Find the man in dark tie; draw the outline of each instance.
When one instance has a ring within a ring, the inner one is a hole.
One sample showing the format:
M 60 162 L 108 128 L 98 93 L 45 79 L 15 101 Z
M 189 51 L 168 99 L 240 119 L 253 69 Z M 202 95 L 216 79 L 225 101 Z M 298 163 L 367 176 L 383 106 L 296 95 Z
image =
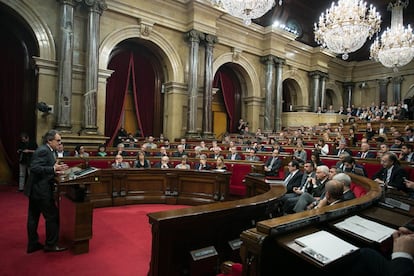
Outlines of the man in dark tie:
M 58 252 L 68 249 L 58 245 L 59 235 L 59 212 L 54 199 L 55 176 L 64 173 L 68 166 L 57 162 L 55 152 L 61 142 L 61 137 L 57 130 L 49 130 L 43 138 L 43 144 L 34 152 L 31 164 L 29 180 L 25 188 L 25 195 L 29 197 L 29 203 L 27 223 L 28 242 L 27 253 L 31 253 L 42 249 L 46 252 Z M 45 219 L 46 233 L 45 246 L 39 242 L 39 237 L 37 231 L 39 220 L 41 213 Z
M 381 163 L 383 168 L 378 171 L 372 178 L 373 180 L 382 185 L 390 186 L 399 190 L 408 191 L 408 190 L 404 182 L 404 178 L 407 178 L 407 173 L 405 169 L 401 167 L 397 157 L 394 153 L 390 152 L 385 152 L 381 158 Z
M 275 149 L 274 149 L 272 153 L 272 157 L 267 159 L 264 165 L 264 169 L 266 177 L 267 176 L 278 176 L 279 174 L 279 169 L 280 169 L 282 165 L 282 161 L 279 157 L 279 150 Z
M 334 151 L 334 155 L 338 156 L 338 157 L 342 154 L 346 152 L 347 153 L 350 155 L 352 155 L 352 151 L 348 148 L 345 140 L 340 140 L 339 144 L 335 152 Z
M 285 179 L 284 184 L 287 190 L 286 192 L 288 193 L 292 193 L 294 187 L 300 187 L 303 174 L 304 173 L 300 171 L 300 165 L 298 161 L 294 160 L 293 160 L 289 162 L 288 167 L 289 173 Z
M 204 170 L 210 170 L 211 168 L 211 167 L 207 162 L 207 156 L 205 154 L 201 154 L 200 156 L 199 163 L 198 162 L 195 166 L 195 169 L 199 171 Z

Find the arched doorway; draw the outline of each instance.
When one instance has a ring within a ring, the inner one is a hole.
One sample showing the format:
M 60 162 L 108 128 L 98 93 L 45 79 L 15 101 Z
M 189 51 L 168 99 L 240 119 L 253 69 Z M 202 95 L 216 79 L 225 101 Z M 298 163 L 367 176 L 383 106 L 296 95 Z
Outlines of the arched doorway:
M 117 131 L 122 125 L 128 132 L 136 136 L 158 136 L 162 133 L 163 127 L 163 116 L 164 96 L 162 92 L 163 74 L 155 46 L 150 42 L 138 39 L 129 39 L 118 44 L 112 52 L 108 68 L 115 71 L 108 80 L 107 85 L 106 111 L 105 122 L 105 135 L 112 137 L 111 143 Z
M 3 152 L 14 176 L 17 176 L 18 168 L 17 144 L 20 132 L 27 132 L 31 139 L 36 139 L 36 104 L 38 96 L 38 85 L 37 72 L 33 56 L 39 56 L 39 49 L 33 32 L 27 22 L 13 10 L 4 5 L 0 4 L 0 36 L 3 40 L 0 44 L 0 64 L 3 64 L 0 68 L 0 127 L 3 131 L 0 132 L 0 141 L 3 146 Z
M 214 79 L 213 86 L 216 93 L 213 97 L 212 105 L 213 117 L 213 132 L 219 137 L 228 132 L 233 133 L 237 131 L 237 123 L 241 116 L 241 97 L 242 85 L 240 81 L 240 74 L 236 65 L 231 63 L 226 63 L 221 66 L 216 73 Z
M 298 84 L 294 79 L 289 78 L 283 81 L 283 97 L 282 108 L 282 112 L 286 112 L 295 111 L 297 110 L 298 102 L 298 95 L 300 88 Z

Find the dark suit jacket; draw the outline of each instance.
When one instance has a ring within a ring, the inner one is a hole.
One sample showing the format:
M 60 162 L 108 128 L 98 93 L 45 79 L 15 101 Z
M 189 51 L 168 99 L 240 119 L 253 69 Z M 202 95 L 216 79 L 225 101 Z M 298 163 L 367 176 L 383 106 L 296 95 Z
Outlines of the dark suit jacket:
M 53 196 L 55 177 L 54 167 L 56 160 L 54 151 L 52 151 L 50 147 L 45 144 L 39 147 L 34 153 L 32 159 L 30 170 L 30 174 L 27 185 L 25 185 L 25 195 L 37 199 L 51 199 Z
M 350 190 L 346 191 L 343 195 L 343 199 L 344 201 L 353 199 L 355 198 L 355 194 L 351 191 L 353 190 Z
M 368 151 L 368 152 L 365 158 L 376 158 L 376 153 L 372 151 Z M 361 158 L 362 152 L 358 152 L 356 157 L 357 157 Z
M 206 163 L 204 168 L 201 169 L 202 170 L 211 170 L 211 166 L 207 163 Z M 200 170 L 200 169 L 201 163 L 197 163 L 194 167 L 195 170 Z
M 265 172 L 265 175 L 270 176 L 275 176 L 279 175 L 279 169 L 281 168 L 282 164 L 282 160 L 278 157 L 273 164 L 271 168 L 271 171 L 267 172 Z M 266 167 L 270 166 L 270 165 L 272 161 L 273 157 L 270 157 L 266 160 L 265 165 Z
M 391 173 L 390 180 L 388 184 L 389 186 L 393 186 L 399 190 L 408 191 L 408 190 L 404 182 L 404 177 L 407 178 L 407 173 L 405 169 L 398 165 L 394 165 L 394 167 Z M 386 180 L 387 174 L 387 169 L 383 168 L 373 175 L 372 179 L 374 179 L 378 178 L 384 181 Z
M 188 154 L 184 151 L 182 152 L 176 151 L 172 153 L 172 157 L 183 157 L 181 156 L 186 155 Z
M 343 151 L 346 152 L 351 156 L 353 155 L 351 150 L 348 148 L 344 148 Z M 333 155 L 338 155 L 339 151 L 339 149 L 335 149 L 333 153 Z
M 154 166 L 154 168 L 161 168 L 161 164 L 162 166 L 161 162 L 157 162 Z M 169 163 L 167 164 L 169 168 L 172 168 L 172 165 Z
M 238 154 L 236 154 L 235 159 L 236 160 L 241 160 L 242 159 L 240 155 Z M 226 159 L 231 160 L 232 154 L 228 154 L 226 157 Z
M 301 185 L 302 178 L 303 176 L 303 172 L 299 170 L 295 174 L 289 181 L 286 186 L 287 192 L 285 193 L 292 193 L 293 191 L 293 187 L 300 187 Z M 289 177 L 290 174 L 285 178 L 285 179 Z

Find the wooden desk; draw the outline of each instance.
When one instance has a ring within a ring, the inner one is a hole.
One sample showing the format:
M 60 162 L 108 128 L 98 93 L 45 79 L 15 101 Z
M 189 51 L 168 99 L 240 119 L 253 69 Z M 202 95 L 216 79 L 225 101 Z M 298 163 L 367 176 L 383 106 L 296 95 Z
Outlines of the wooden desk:
M 303 236 L 317 230 L 326 230 L 359 247 L 372 247 L 379 250 L 385 254 L 389 254 L 390 244 L 393 239 L 390 238 L 380 244 L 365 240 L 355 235 L 338 230 L 333 224 L 348 217 L 356 214 L 396 229 L 412 219 L 412 209 L 408 212 L 403 212 L 379 206 L 381 195 L 380 186 L 370 179 L 350 174 L 353 182 L 365 187 L 368 191 L 365 196 L 330 206 L 258 222 L 255 228 L 248 229 L 241 234 L 243 244 L 241 250 L 243 265 L 243 275 L 274 275 L 283 270 L 283 267 L 292 274 L 306 272 L 306 274 L 330 275 L 341 270 L 346 261 L 341 259 L 325 266 L 321 265 L 303 254 L 298 254 L 299 250 L 292 243 L 296 237 Z
M 71 248 L 71 251 L 75 254 L 87 253 L 89 249 L 89 241 L 92 236 L 92 226 L 93 208 L 98 207 L 116 206 L 128 204 L 153 203 L 196 205 L 225 201 L 228 195 L 229 179 L 232 173 L 208 171 L 205 172 L 169 169 L 165 170 L 157 169 L 110 169 L 97 171 L 76 179 L 64 179 L 58 184 L 59 189 L 60 235 L 62 242 Z
M 212 275 L 205 271 L 212 271 L 216 268 L 223 262 L 229 260 L 240 261 L 238 251 L 233 252 L 228 244 L 229 241 L 239 238 L 242 231 L 250 228 L 255 225 L 256 221 L 262 220 L 267 218 L 267 212 L 268 207 L 274 205 L 276 200 L 286 192 L 284 185 L 279 185 L 272 187 L 267 186 L 265 193 L 254 196 L 250 198 L 226 202 L 222 202 L 177 210 L 160 212 L 148 214 L 149 220 L 152 226 L 152 242 L 151 265 L 149 275 L 196 275 L 191 273 L 191 268 L 190 251 L 209 246 L 214 246 L 218 253 L 217 262 L 212 266 L 205 267 L 204 275 Z M 264 190 L 260 189 L 257 192 L 253 186 L 248 189 L 253 195 Z

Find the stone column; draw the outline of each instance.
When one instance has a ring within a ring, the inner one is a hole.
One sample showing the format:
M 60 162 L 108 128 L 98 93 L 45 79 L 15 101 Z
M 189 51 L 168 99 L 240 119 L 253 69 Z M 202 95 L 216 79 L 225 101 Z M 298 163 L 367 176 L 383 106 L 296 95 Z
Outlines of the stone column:
M 382 102 L 388 103 L 387 94 L 387 88 L 389 81 L 388 77 L 387 79 L 382 79 L 378 80 L 379 88 L 379 100 L 380 104 Z
M 402 82 L 404 79 L 403 77 L 399 76 L 400 77 L 396 77 L 392 78 L 393 90 L 393 101 L 394 101 L 396 105 L 400 103 L 401 103 L 401 86 Z
M 217 36 L 209 34 L 207 34 L 205 38 L 205 81 L 203 99 L 203 124 L 202 129 L 204 138 L 208 139 L 212 139 L 215 137 L 213 132 L 212 119 L 212 98 L 213 74 L 213 56 L 214 44 L 218 42 Z
M 71 133 L 71 127 L 72 129 L 71 120 L 72 96 L 72 67 L 73 63 L 74 37 L 73 33 L 74 27 L 74 8 L 75 4 L 73 0 L 57 0 L 61 3 L 60 12 L 60 45 L 58 55 L 59 66 L 58 71 L 58 83 L 56 109 L 56 129 L 60 130 L 63 133 Z
M 187 126 L 187 130 L 186 137 L 194 137 L 198 136 L 197 129 L 197 109 L 198 89 L 198 85 L 197 78 L 198 74 L 199 52 L 199 46 L 200 40 L 204 40 L 205 36 L 204 34 L 194 29 L 185 34 L 190 43 L 190 47 L 188 79 L 188 103 Z
M 273 124 L 272 119 L 272 112 L 273 108 L 272 99 L 274 94 L 275 84 L 275 66 L 274 64 L 275 60 L 275 56 L 271 55 L 261 57 L 261 62 L 265 64 L 266 69 L 265 70 L 265 101 L 264 124 L 264 131 L 268 132 L 272 132 L 274 128 L 272 124 Z
M 86 84 L 84 98 L 84 109 L 83 134 L 97 134 L 97 98 L 96 100 L 98 85 L 98 68 L 99 60 L 98 62 L 100 23 L 100 17 L 102 13 L 107 7 L 104 0 L 85 0 L 85 5 L 89 8 L 87 28 L 87 51 L 86 74 L 86 78 L 85 80 Z
M 322 73 L 321 75 L 320 82 L 320 86 L 321 104 L 322 109 L 323 111 L 326 107 L 327 109 L 326 102 L 326 82 L 328 78 L 328 75 L 326 73 Z
M 283 91 L 282 80 L 283 74 L 283 66 L 285 62 L 285 60 L 281 58 L 276 57 L 275 56 L 274 61 L 276 65 L 276 77 L 275 84 L 276 88 L 275 103 L 275 109 L 274 126 L 274 130 L 276 131 L 280 131 L 282 127 L 282 121 Z
M 347 108 L 352 106 L 352 96 L 353 90 L 355 86 L 355 83 L 351 82 L 348 82 L 343 84 L 344 90 L 344 94 L 346 95 L 347 101 Z
M 312 84 L 313 104 L 313 110 L 315 113 L 320 105 L 320 97 L 319 93 L 320 89 L 320 73 L 322 72 L 317 71 L 313 71 L 309 73 L 309 75 L 312 79 Z

